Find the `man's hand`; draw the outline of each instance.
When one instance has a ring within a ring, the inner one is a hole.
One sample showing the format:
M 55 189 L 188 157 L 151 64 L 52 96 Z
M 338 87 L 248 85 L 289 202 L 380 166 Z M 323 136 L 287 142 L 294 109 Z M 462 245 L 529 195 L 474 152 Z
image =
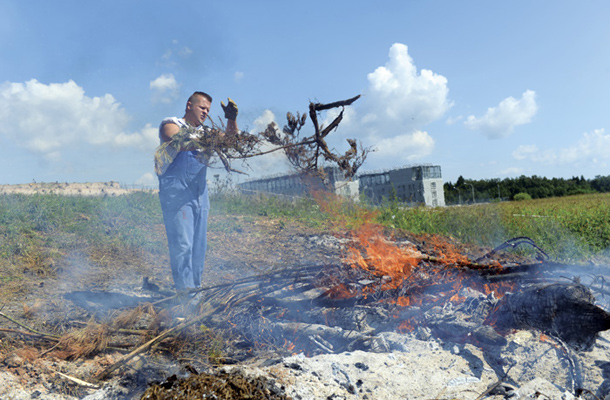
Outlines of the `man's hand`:
M 234 101 L 230 98 L 228 98 L 228 105 L 226 105 L 221 100 L 221 106 L 224 112 L 225 116 L 226 119 L 231 120 L 236 120 L 236 119 L 238 112 L 238 108 Z

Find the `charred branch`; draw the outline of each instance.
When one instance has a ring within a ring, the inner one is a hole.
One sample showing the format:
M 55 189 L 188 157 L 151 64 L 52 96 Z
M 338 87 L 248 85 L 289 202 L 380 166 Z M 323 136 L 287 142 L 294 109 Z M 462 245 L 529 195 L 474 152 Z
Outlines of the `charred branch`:
M 600 332 L 610 329 L 610 313 L 594 304 L 595 298 L 588 288 L 580 284 L 557 284 L 540 285 L 523 290 L 519 292 L 505 295 L 498 307 L 493 312 L 492 319 L 496 321 L 496 326 L 500 329 L 514 328 L 529 329 L 536 329 L 558 338 L 573 347 L 581 349 L 589 348 L 594 342 Z
M 528 237 L 523 236 L 521 237 L 516 237 L 508 240 L 501 244 L 485 255 L 475 260 L 475 263 L 479 263 L 485 260 L 490 259 L 500 251 L 507 249 L 514 249 L 518 247 L 523 245 L 527 245 L 533 248 L 538 253 L 536 258 L 540 261 L 548 261 L 550 258 L 546 252 L 535 243 L 532 239 Z
M 212 122 L 212 127 L 206 127 L 203 134 L 195 129 L 185 129 L 171 140 L 160 145 L 155 154 L 155 169 L 158 175 L 162 174 L 171 163 L 178 152 L 184 150 L 197 150 L 201 152 L 201 156 L 210 162 L 218 158 L 227 172 L 245 173 L 232 166 L 234 160 L 244 160 L 277 151 L 283 151 L 291 165 L 299 172 L 321 174 L 323 163 L 335 164 L 347 178 L 353 177 L 366 158 L 371 149 L 365 148 L 354 139 L 348 139 L 349 150 L 342 154 L 330 149 L 325 139 L 332 131 L 337 129 L 343 118 L 343 109 L 358 99 L 360 95 L 349 99 L 323 104 L 310 102 L 309 113 L 314 129 L 312 136 L 301 137 L 301 130 L 306 123 L 307 114 L 298 114 L 287 113 L 287 124 L 280 134 L 276 124 L 272 123 L 262 132 L 255 134 L 244 131 L 233 133 L 227 133 L 222 121 L 217 125 Z M 319 112 L 342 107 L 337 117 L 326 127 L 320 127 L 318 120 Z M 275 147 L 263 151 L 263 146 L 270 144 Z
M 361 95 L 358 95 L 348 99 L 325 104 L 317 103 L 313 104 L 314 109 L 317 111 L 321 111 L 339 107 L 343 107 L 348 106 L 350 105 L 361 97 Z

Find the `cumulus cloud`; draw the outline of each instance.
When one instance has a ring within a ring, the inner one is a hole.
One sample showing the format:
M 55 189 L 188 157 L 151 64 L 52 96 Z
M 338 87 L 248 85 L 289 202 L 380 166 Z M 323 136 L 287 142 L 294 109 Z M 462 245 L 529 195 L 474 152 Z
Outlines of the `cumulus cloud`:
M 55 162 L 60 161 L 63 150 L 79 148 L 98 148 L 102 146 L 108 148 L 135 148 L 150 151 L 158 145 L 157 130 L 148 125 L 138 132 L 127 132 L 130 117 L 110 93 L 100 97 L 87 97 L 85 91 L 73 81 L 62 83 L 43 84 L 34 79 L 23 83 L 6 82 L 0 85 L 0 135 L 17 146 L 44 157 L 48 161 Z
M 149 85 L 150 88 L 153 92 L 153 102 L 159 102 L 169 104 L 178 98 L 179 94 L 179 90 L 180 86 L 176 80 L 173 74 L 164 74 L 151 81 Z
M 149 151 L 154 146 L 158 145 L 159 139 L 159 131 L 157 127 L 153 127 L 151 124 L 147 124 L 137 133 L 127 133 L 121 132 L 117 134 L 113 141 L 113 144 L 119 147 L 129 147 L 144 151 Z
M 597 129 L 590 132 L 585 132 L 578 141 L 571 146 L 558 149 L 553 148 L 541 149 L 536 145 L 522 145 L 513 151 L 512 156 L 517 160 L 526 160 L 541 164 L 552 165 L 566 165 L 583 163 L 587 163 L 605 165 L 610 161 L 610 134 L 606 134 L 604 129 Z
M 490 107 L 484 116 L 480 117 L 470 115 L 464 123 L 469 129 L 479 131 L 485 134 L 490 139 L 504 138 L 511 134 L 515 126 L 526 124 L 530 122 L 536 113 L 538 108 L 535 97 L 535 92 L 531 90 L 526 90 L 522 95 L 521 99 L 517 99 L 509 97 L 501 101 L 497 107 Z
M 368 156 L 373 159 L 384 160 L 390 159 L 401 160 L 411 162 L 415 161 L 430 154 L 434 148 L 435 142 L 433 138 L 425 131 L 416 131 L 416 132 L 398 135 L 390 138 L 385 138 L 376 143 L 374 147 L 374 152 Z
M 539 153 L 539 149 L 537 145 L 520 145 L 517 149 L 513 151 L 512 156 L 517 160 L 524 160 L 533 156 L 535 156 Z
M 420 160 L 432 153 L 435 146 L 435 139 L 424 129 L 425 125 L 438 120 L 451 108 L 452 103 L 448 98 L 448 82 L 445 77 L 427 69 L 418 70 L 413 60 L 409 55 L 407 45 L 397 43 L 391 46 L 387 62 L 368 74 L 368 87 L 363 92 L 363 97 L 350 106 L 345 108 L 343 118 L 337 132 L 328 136 L 328 145 L 340 154 L 349 148 L 345 141 L 346 137 L 359 139 L 366 148 L 375 148 L 375 152 L 369 154 L 366 164 L 366 168 L 384 168 Z M 282 152 L 277 152 L 265 159 L 250 161 L 254 175 L 263 170 L 267 175 L 289 167 Z M 254 123 L 255 130 L 262 131 L 270 122 L 275 121 L 275 115 L 267 109 Z M 332 109 L 320 115 L 319 123 L 326 127 L 338 114 L 341 109 Z M 304 128 L 310 133 L 311 124 Z
M 362 140 L 364 146 L 375 148 L 375 152 L 369 155 L 366 166 L 370 168 L 391 167 L 395 165 L 418 160 L 432 153 L 435 143 L 431 135 L 423 129 L 425 125 L 438 120 L 453 106 L 448 97 L 448 80 L 443 76 L 427 69 L 418 70 L 405 44 L 396 43 L 390 48 L 387 62 L 367 75 L 368 85 L 363 97 L 346 110 L 339 129 L 342 137 L 356 137 Z M 329 123 L 336 114 L 329 113 L 323 122 Z M 361 114 L 355 110 L 363 110 L 367 111 Z M 346 144 L 335 142 L 337 146 Z
M 369 87 L 367 93 L 367 109 L 371 112 L 364 118 L 377 123 L 385 123 L 394 127 L 393 132 L 413 131 L 442 117 L 452 104 L 448 99 L 448 81 L 444 76 L 437 74 L 430 70 L 423 69 L 419 72 L 408 52 L 408 48 L 405 44 L 396 43 L 390 47 L 388 62 L 368 75 Z

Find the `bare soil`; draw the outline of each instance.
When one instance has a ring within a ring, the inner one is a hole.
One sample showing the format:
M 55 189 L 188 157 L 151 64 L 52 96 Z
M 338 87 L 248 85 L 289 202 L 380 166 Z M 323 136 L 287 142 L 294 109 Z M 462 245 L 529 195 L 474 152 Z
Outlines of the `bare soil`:
M 102 398 L 139 399 L 148 388 L 145 398 L 155 399 L 176 398 L 203 398 L 244 399 L 285 399 L 280 385 L 265 378 L 248 378 L 238 373 L 226 374 L 217 370 L 223 365 L 247 362 L 261 356 L 252 353 L 252 348 L 239 349 L 239 340 L 226 332 L 196 327 L 163 342 L 102 381 L 96 382 L 95 377 L 138 345 L 177 323 L 186 316 L 182 303 L 172 303 L 155 311 L 138 309 L 137 302 L 153 302 L 174 294 L 167 252 L 153 255 L 135 250 L 124 252 L 81 249 L 78 253 L 67 254 L 51 267 L 55 274 L 40 275 L 32 265 L 21 278 L 2 283 L 0 330 L 0 362 L 4 366 L 0 381 L 0 398 L 94 398 L 95 393 Z M 213 216 L 209 220 L 208 249 L 204 279 L 205 285 L 211 286 L 279 269 L 340 263 L 340 251 L 329 238 L 329 232 L 317 232 L 309 228 L 263 217 Z M 64 193 L 83 195 L 86 188 L 108 194 L 121 189 L 110 184 L 82 185 L 70 184 L 64 187 L 57 185 Z M 44 194 L 52 189 L 26 185 L 11 189 L 20 193 L 30 193 L 37 190 Z M 121 325 L 115 321 L 136 308 L 132 322 Z M 119 335 L 117 330 L 123 326 L 137 333 Z M 160 225 L 154 228 L 164 238 L 164 227 Z
M 22 278 L 2 283 L 0 330 L 0 361 L 3 365 L 0 382 L 0 398 L 69 399 L 73 398 L 102 399 L 189 399 L 193 398 L 252 399 L 286 399 L 281 381 L 264 377 L 252 378 L 237 372 L 229 373 L 219 370 L 223 365 L 252 363 L 282 355 L 282 349 L 255 349 L 228 332 L 211 329 L 201 324 L 165 340 L 139 355 L 103 380 L 97 381 L 99 374 L 122 359 L 131 350 L 182 320 L 187 311 L 182 303 L 169 303 L 156 309 L 137 307 L 138 303 L 151 303 L 173 295 L 172 283 L 167 253 L 153 254 L 135 250 L 124 252 L 81 249 L 79 253 L 67 254 L 53 266 L 54 274 L 40 275 L 34 266 Z M 323 231 L 266 217 L 230 216 L 211 216 L 204 283 L 211 286 L 280 269 L 341 264 L 341 249 L 337 241 L 346 233 L 332 230 Z M 404 231 L 391 234 L 416 243 L 424 253 L 433 255 L 441 246 L 451 246 L 475 259 L 491 249 L 462 245 L 450 238 L 416 237 Z M 113 183 L 90 185 L 60 184 L 50 187 L 27 185 L 12 189 L 25 193 L 61 190 L 70 194 L 120 194 L 122 189 Z M 164 229 L 162 225 L 154 227 L 160 236 L 165 236 Z

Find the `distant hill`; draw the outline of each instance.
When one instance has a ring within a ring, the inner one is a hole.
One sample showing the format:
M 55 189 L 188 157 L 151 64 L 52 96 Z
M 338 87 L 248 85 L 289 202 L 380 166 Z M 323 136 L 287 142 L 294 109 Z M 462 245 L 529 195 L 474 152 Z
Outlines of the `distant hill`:
M 92 196 L 105 195 L 116 196 L 130 193 L 136 191 L 153 191 L 150 189 L 144 189 L 124 188 L 117 182 L 111 181 L 109 182 L 66 183 L 37 183 L 35 182 L 26 184 L 0 185 L 0 194 L 54 194 L 73 195 Z

